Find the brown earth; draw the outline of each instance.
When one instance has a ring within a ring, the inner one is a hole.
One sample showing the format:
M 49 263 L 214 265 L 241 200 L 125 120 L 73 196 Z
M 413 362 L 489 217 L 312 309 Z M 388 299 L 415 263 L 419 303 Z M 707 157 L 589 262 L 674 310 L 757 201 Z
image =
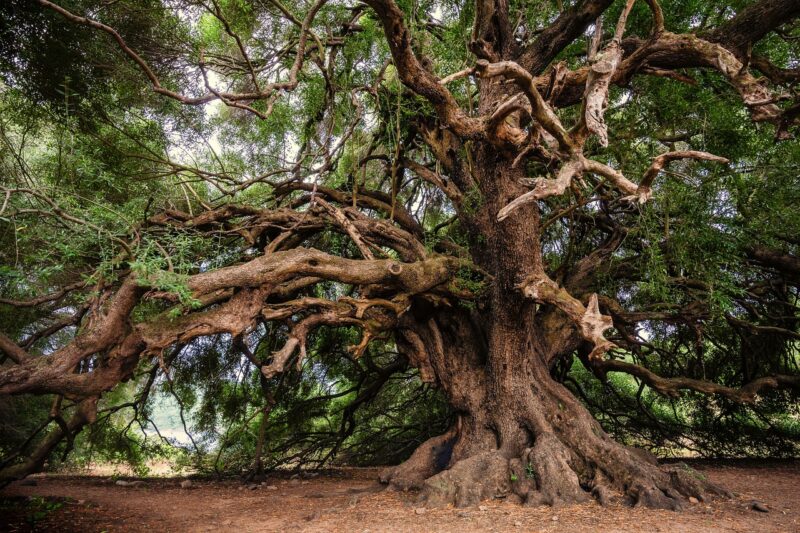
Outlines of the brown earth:
M 738 494 L 734 499 L 688 504 L 683 512 L 657 511 L 614 504 L 605 508 L 593 503 L 553 508 L 545 507 L 527 508 L 497 500 L 469 509 L 424 509 L 414 504 L 414 495 L 388 491 L 374 481 L 378 472 L 372 468 L 338 471 L 310 479 L 271 478 L 253 491 L 234 481 L 193 480 L 191 488 L 179 488 L 180 479 L 150 479 L 142 487 L 120 487 L 107 478 L 88 477 L 36 476 L 37 486 L 25 486 L 17 482 L 0 492 L 0 531 L 136 532 L 229 531 L 245 532 L 288 531 L 313 531 L 358 533 L 383 531 L 416 532 L 436 531 L 465 533 L 474 531 L 519 532 L 543 531 L 662 532 L 732 531 L 751 532 L 800 532 L 800 461 L 692 463 L 694 468 Z M 752 510 L 753 500 L 763 504 L 769 512 Z

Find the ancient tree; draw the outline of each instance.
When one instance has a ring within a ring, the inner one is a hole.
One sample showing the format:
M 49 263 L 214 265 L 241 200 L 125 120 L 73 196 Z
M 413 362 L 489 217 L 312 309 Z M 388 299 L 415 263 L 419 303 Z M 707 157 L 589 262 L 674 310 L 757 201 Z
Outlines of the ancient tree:
M 168 372 L 170 353 L 210 336 L 225 334 L 267 381 L 301 363 L 317 328 L 356 328 L 361 340 L 346 349 L 356 359 L 376 340 L 393 344 L 424 381 L 440 387 L 457 416 L 448 432 L 425 443 L 404 463 L 384 473 L 383 482 L 419 491 L 429 504 L 468 505 L 494 496 L 547 505 L 624 495 L 632 504 L 675 509 L 688 497 L 725 492 L 685 469 L 664 467 L 610 438 L 563 379 L 563 369 L 580 363 L 602 380 L 612 373 L 632 374 L 643 387 L 673 398 L 688 393 L 753 404 L 764 394 L 796 389 L 797 294 L 800 274 L 795 221 L 788 210 L 797 191 L 794 131 L 800 110 L 795 0 L 685 4 L 668 0 L 491 0 L 428 2 L 315 0 L 310 2 L 188 0 L 149 2 L 11 2 L 30 25 L 17 35 L 34 40 L 38 24 L 85 40 L 84 64 L 134 93 L 155 124 L 169 124 L 168 116 L 204 121 L 214 108 L 225 135 L 221 150 L 242 155 L 234 164 L 199 141 L 191 146 L 212 156 L 188 158 L 131 141 L 117 152 L 142 164 L 124 179 L 166 183 L 160 193 L 145 192 L 129 220 L 105 214 L 106 225 L 75 213 L 84 204 L 66 201 L 33 177 L 6 181 L 0 189 L 7 244 L 26 220 L 95 234 L 107 243 L 93 270 L 13 280 L 2 285 L 4 309 L 38 310 L 26 325 L 0 335 L 0 394 L 53 395 L 52 430 L 27 457 L 6 464 L 3 479 L 18 478 L 39 468 L 55 446 L 93 422 L 102 396 L 145 366 Z M 783 362 L 770 367 L 751 362 L 748 344 L 727 352 L 720 337 L 769 338 Z M 725 109 L 731 148 L 707 140 L 707 109 Z M 188 234 L 218 243 L 194 254 L 182 271 L 176 239 Z M 735 245 L 718 249 L 700 243 L 695 262 L 686 260 L 693 230 L 699 242 L 712 232 L 720 243 L 735 231 Z M 735 138 L 760 139 L 790 167 L 788 179 L 758 159 L 762 144 Z M 721 353 L 741 366 L 716 382 L 703 377 Z M 171 34 L 162 39 L 140 20 L 145 8 L 169 21 Z M 25 61 L 7 61 L 8 86 L 22 85 L 31 68 Z M 256 354 L 254 340 L 268 330 L 274 345 L 265 356 Z M 722 181 L 726 189 L 709 200 L 705 186 Z M 673 355 L 696 363 L 670 366 Z M 10 243 L 3 262 L 14 260 Z

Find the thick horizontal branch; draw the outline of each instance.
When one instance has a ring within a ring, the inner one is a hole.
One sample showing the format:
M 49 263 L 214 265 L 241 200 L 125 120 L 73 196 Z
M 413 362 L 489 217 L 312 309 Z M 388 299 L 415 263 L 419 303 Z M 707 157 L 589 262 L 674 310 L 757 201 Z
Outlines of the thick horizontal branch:
M 615 359 L 607 359 L 605 360 L 595 360 L 590 363 L 592 368 L 604 375 L 608 372 L 622 372 L 633 376 L 641 380 L 658 393 L 670 397 L 677 397 L 680 390 L 690 390 L 706 394 L 715 394 L 740 403 L 753 403 L 761 390 L 787 388 L 800 389 L 800 376 L 776 375 L 759 378 L 739 388 L 732 388 L 710 382 L 683 377 L 669 378 L 664 378 L 641 366 L 631 363 Z
M 0 352 L 6 354 L 14 363 L 21 364 L 26 361 L 29 357 L 28 353 L 19 346 L 12 340 L 0 332 Z
M 155 279 L 138 279 L 131 273 L 117 291 L 91 319 L 87 327 L 71 342 L 48 356 L 32 357 L 5 336 L 0 337 L 0 349 L 20 364 L 0 369 L 0 394 L 37 393 L 64 393 L 83 398 L 110 389 L 134 370 L 141 354 L 159 352 L 172 344 L 188 342 L 196 337 L 224 333 L 238 336 L 252 326 L 256 318 L 275 320 L 292 317 L 292 308 L 284 306 L 265 315 L 261 311 L 270 308 L 266 301 L 271 292 L 279 292 L 284 285 L 304 280 L 329 280 L 391 292 L 413 295 L 435 290 L 448 294 L 447 283 L 461 266 L 457 259 L 440 256 L 411 263 L 388 259 L 362 260 L 345 259 L 312 249 L 301 248 L 263 255 L 246 263 L 190 276 L 185 283 L 197 301 L 215 305 L 202 312 L 191 312 L 179 317 L 159 316 L 143 323 L 131 324 L 130 314 Z M 96 354 L 103 356 L 91 373 L 75 374 L 71 371 L 83 360 Z M 354 305 L 350 311 L 355 325 L 364 314 L 363 305 Z M 378 301 L 369 305 L 385 306 Z M 304 281 L 298 287 L 309 285 Z
M 295 277 L 310 276 L 356 285 L 366 285 L 383 284 L 395 287 L 405 292 L 416 293 L 427 291 L 447 281 L 458 267 L 457 259 L 441 256 L 413 263 L 402 263 L 391 259 L 367 261 L 341 258 L 313 249 L 300 248 L 261 256 L 246 263 L 192 276 L 187 280 L 187 286 L 196 294 L 205 294 L 227 288 L 257 287 L 266 284 L 277 285 Z
M 793 279 L 800 280 L 800 258 L 790 254 L 775 249 L 760 245 L 756 245 L 749 248 L 747 251 L 748 256 L 757 262 L 765 266 L 772 268 L 789 275 Z

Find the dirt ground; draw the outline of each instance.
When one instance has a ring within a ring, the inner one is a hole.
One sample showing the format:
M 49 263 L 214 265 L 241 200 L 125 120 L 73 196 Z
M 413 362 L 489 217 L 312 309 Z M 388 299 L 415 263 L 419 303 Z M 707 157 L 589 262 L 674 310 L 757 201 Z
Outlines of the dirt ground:
M 361 469 L 335 472 L 308 479 L 271 478 L 254 490 L 236 481 L 193 480 L 190 488 L 180 488 L 180 479 L 150 479 L 138 487 L 120 486 L 108 478 L 86 477 L 35 476 L 36 486 L 27 486 L 18 482 L 0 491 L 0 531 L 137 532 L 193 532 L 216 531 L 256 532 L 308 531 L 357 533 L 386 531 L 399 532 L 589 532 L 691 532 L 710 531 L 771 532 L 800 532 L 800 461 L 767 462 L 734 462 L 692 463 L 694 468 L 738 494 L 733 500 L 692 503 L 682 512 L 635 509 L 617 504 L 604 508 L 593 503 L 555 508 L 527 508 L 497 500 L 486 502 L 480 507 L 461 509 L 425 509 L 415 504 L 413 495 L 384 490 L 376 481 L 377 469 Z M 768 512 L 752 510 L 753 500 L 765 506 Z

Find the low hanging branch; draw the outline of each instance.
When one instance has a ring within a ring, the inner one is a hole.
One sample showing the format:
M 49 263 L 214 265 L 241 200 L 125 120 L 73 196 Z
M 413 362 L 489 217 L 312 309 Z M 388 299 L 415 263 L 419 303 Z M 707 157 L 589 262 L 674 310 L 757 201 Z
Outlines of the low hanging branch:
M 284 284 L 305 278 L 327 279 L 355 285 L 391 287 L 411 295 L 435 291 L 450 279 L 459 261 L 446 257 L 438 257 L 414 263 L 402 263 L 392 260 L 352 260 L 330 255 L 316 250 L 301 248 L 262 256 L 246 263 L 188 277 L 186 285 L 196 300 L 216 304 L 206 310 L 167 320 L 162 317 L 140 324 L 132 324 L 129 315 L 144 294 L 149 281 L 129 275 L 90 326 L 66 346 L 46 357 L 30 357 L 13 342 L 4 337 L 0 348 L 20 364 L 0 370 L 0 393 L 45 392 L 60 391 L 74 395 L 102 392 L 111 388 L 134 368 L 141 355 L 158 353 L 174 343 L 184 344 L 197 337 L 225 333 L 237 336 L 250 328 L 259 315 L 275 320 L 289 318 L 299 310 L 284 306 L 275 312 L 264 301 Z M 350 306 L 344 315 L 334 312 L 307 319 L 285 356 L 287 358 L 311 328 L 323 323 L 359 325 L 364 304 Z M 68 371 L 87 358 L 101 352 L 108 352 L 107 364 L 90 374 L 72 374 Z M 229 299 L 221 304 L 215 296 L 219 294 Z M 373 305 L 387 308 L 381 299 Z M 237 293 L 225 293 L 231 289 L 239 289 Z M 376 327 L 373 322 L 366 329 Z
M 619 372 L 631 375 L 641 380 L 658 393 L 671 398 L 680 397 L 680 390 L 691 390 L 697 392 L 722 396 L 730 400 L 741 403 L 751 404 L 755 402 L 759 393 L 766 389 L 792 388 L 800 390 L 800 376 L 776 375 L 759 378 L 752 381 L 737 389 L 720 385 L 706 381 L 682 377 L 664 378 L 641 366 L 616 359 L 606 359 L 604 360 L 593 360 L 590 364 L 594 371 L 603 376 L 610 372 Z

